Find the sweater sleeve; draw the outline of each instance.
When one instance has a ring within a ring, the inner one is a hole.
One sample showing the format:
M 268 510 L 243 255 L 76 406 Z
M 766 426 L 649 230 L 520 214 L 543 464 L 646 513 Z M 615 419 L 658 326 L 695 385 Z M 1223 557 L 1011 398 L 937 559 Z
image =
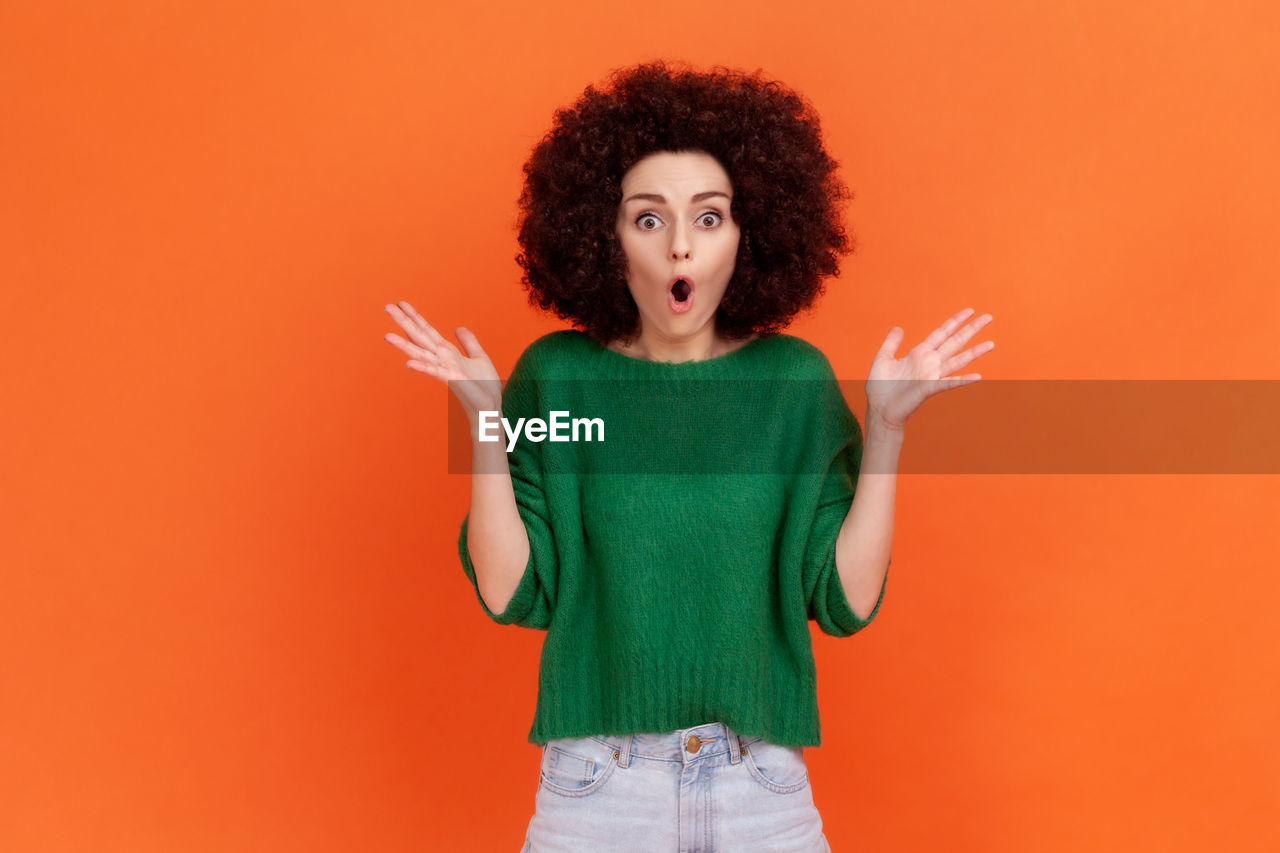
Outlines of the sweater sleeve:
M 839 637 L 847 637 L 867 626 L 875 617 L 883 600 L 887 581 L 887 573 L 875 606 L 865 621 L 859 618 L 849 605 L 836 565 L 836 544 L 840 530 L 853 502 L 862 457 L 862 432 L 833 379 L 829 387 L 835 392 L 824 401 L 824 431 L 845 440 L 828 465 L 820 486 L 815 514 L 803 562 L 804 588 L 808 596 L 809 615 L 825 633 Z
M 458 545 L 462 566 L 485 613 L 496 622 L 544 630 L 549 627 L 555 606 L 559 564 L 552 528 L 547 496 L 544 487 L 543 442 L 518 441 L 507 457 L 516 504 L 529 541 L 529 557 L 523 574 L 510 601 L 501 613 L 495 613 L 488 607 L 480 593 L 467 543 L 469 515 L 462 522 Z M 514 424 L 518 418 L 539 417 L 538 395 L 530 351 L 526 351 L 513 370 L 502 396 L 502 416 Z

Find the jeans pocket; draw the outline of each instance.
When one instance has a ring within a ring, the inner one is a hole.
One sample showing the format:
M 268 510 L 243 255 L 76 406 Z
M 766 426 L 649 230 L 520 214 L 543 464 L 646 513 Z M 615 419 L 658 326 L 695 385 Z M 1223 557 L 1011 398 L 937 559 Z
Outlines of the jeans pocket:
M 793 793 L 804 789 L 809 783 L 802 748 L 772 744 L 762 739 L 743 742 L 743 761 L 752 777 L 764 788 L 775 793 Z
M 540 783 L 544 789 L 561 796 L 580 797 L 596 793 L 605 785 L 617 766 L 618 755 L 614 747 L 593 737 L 581 738 L 566 738 L 553 740 L 545 744 L 541 764 Z

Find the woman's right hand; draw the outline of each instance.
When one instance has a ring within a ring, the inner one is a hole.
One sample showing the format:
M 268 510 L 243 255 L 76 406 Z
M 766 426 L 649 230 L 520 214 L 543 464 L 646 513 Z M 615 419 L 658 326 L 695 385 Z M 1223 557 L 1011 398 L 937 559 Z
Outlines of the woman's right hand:
M 473 416 L 480 411 L 499 411 L 501 407 L 501 384 L 496 370 L 472 333 L 463 326 L 454 331 L 466 352 L 465 356 L 418 314 L 408 302 L 401 301 L 396 305 L 388 305 L 383 308 L 407 333 L 409 341 L 391 332 L 384 336 L 386 340 L 411 357 L 406 366 L 435 377 L 447 383 L 465 409 Z

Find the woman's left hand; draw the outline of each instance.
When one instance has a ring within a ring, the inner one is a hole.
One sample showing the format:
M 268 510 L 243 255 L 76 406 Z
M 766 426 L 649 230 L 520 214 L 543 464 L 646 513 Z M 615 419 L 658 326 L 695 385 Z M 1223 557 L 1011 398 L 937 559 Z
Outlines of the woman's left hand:
M 960 353 L 961 348 L 983 327 L 993 320 L 992 314 L 985 314 L 960 327 L 974 313 L 972 309 L 964 309 L 951 317 L 901 359 L 895 357 L 905 333 L 899 326 L 891 329 L 873 361 L 866 387 L 868 432 L 874 427 L 901 431 L 910 415 L 929 397 L 941 391 L 973 383 L 981 379 L 981 374 L 950 375 L 995 347 L 993 341 L 987 341 Z

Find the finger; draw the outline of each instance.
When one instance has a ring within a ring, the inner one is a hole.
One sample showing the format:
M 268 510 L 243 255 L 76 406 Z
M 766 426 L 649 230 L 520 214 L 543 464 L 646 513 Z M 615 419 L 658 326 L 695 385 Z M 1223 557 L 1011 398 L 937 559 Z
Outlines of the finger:
M 445 339 L 428 323 L 419 317 L 416 321 L 412 321 L 399 309 L 394 306 L 388 306 L 389 313 L 394 310 L 401 314 L 404 319 L 397 318 L 397 320 L 420 348 L 411 350 L 400 347 L 408 354 L 444 366 L 457 365 L 462 356 L 457 347 Z M 394 336 L 388 335 L 386 339 L 395 343 Z M 425 328 L 426 332 L 421 331 Z
M 963 328 L 947 339 L 938 349 L 939 353 L 945 357 L 948 357 L 960 349 L 982 328 L 992 321 L 993 317 L 989 314 L 984 314 L 970 322 Z
M 396 302 L 394 307 L 398 308 L 400 312 L 410 319 L 416 325 L 420 328 L 426 326 L 425 322 L 416 311 L 411 304 L 404 300 Z
M 987 341 L 944 361 L 941 371 L 944 375 L 952 373 L 994 348 L 994 342 Z
M 455 330 L 455 334 L 461 344 L 468 357 L 472 357 L 487 358 L 475 335 L 469 330 L 464 327 L 459 327 Z
M 921 345 L 929 349 L 935 349 L 963 323 L 967 318 L 973 314 L 973 309 L 967 308 L 955 314 L 947 320 L 930 334 L 926 338 Z
M 420 357 L 427 351 L 422 348 L 393 333 L 387 333 L 383 339 L 392 344 L 410 356 Z
M 411 338 L 420 345 L 426 346 L 431 343 L 430 338 L 419 323 L 404 313 L 403 309 L 396 305 L 388 305 L 383 308 L 403 330 Z
M 422 327 L 436 344 L 447 342 L 428 322 L 423 319 L 407 301 L 401 300 L 398 304 L 407 316 Z
M 894 359 L 905 334 L 902 328 L 895 326 L 889 332 L 875 356 L 875 360 L 879 360 L 885 358 Z
M 981 379 L 981 374 L 968 374 L 961 376 L 950 376 L 932 380 L 928 383 L 924 395 L 926 399 L 942 392 L 974 383 Z
M 415 370 L 440 379 L 443 381 L 448 382 L 451 377 L 450 372 L 441 366 L 427 363 L 417 360 L 411 360 L 406 362 L 406 366 Z
M 416 312 L 410 304 L 402 300 L 395 305 L 387 306 L 388 311 L 414 340 L 424 346 L 432 343 L 436 346 L 449 345 L 448 341 L 432 326 Z
M 383 339 L 392 344 L 406 354 L 416 359 L 431 363 L 439 363 L 439 358 L 435 348 L 429 346 L 425 347 L 418 346 L 393 333 L 387 333 Z
M 946 377 L 938 381 L 945 383 L 943 390 L 959 387 L 977 382 L 982 378 L 980 374 L 975 373 L 973 374 L 967 374 L 956 377 Z

